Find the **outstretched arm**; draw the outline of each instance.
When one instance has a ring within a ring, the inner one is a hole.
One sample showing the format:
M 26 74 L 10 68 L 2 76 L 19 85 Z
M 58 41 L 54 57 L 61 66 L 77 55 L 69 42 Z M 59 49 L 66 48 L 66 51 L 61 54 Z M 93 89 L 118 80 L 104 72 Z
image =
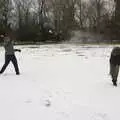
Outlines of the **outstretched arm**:
M 21 52 L 21 50 L 19 49 L 14 49 L 15 53 L 17 50 L 17 52 Z

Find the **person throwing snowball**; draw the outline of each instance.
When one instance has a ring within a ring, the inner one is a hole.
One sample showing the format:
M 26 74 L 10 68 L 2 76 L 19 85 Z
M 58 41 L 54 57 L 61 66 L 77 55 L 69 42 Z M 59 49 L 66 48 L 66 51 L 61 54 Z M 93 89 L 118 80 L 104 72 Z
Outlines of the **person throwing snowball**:
M 20 74 L 18 65 L 17 60 L 15 55 L 15 51 L 21 52 L 21 50 L 19 49 L 14 49 L 13 42 L 10 37 L 8 33 L 5 33 L 5 35 L 1 35 L 1 37 L 4 41 L 5 55 L 5 62 L 1 70 L 0 69 L 0 74 L 2 74 L 5 70 L 7 66 L 8 66 L 11 61 L 12 63 L 13 64 L 15 69 L 16 75 L 19 75 Z

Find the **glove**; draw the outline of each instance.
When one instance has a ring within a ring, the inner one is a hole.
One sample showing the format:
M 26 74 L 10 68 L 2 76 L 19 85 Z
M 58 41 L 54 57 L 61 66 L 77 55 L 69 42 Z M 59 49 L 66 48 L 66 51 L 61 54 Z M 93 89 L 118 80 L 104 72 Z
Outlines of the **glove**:
M 21 51 L 20 49 L 14 49 L 14 51 L 18 52 L 22 52 Z
M 19 50 L 18 48 L 18 52 L 21 52 L 20 48 Z

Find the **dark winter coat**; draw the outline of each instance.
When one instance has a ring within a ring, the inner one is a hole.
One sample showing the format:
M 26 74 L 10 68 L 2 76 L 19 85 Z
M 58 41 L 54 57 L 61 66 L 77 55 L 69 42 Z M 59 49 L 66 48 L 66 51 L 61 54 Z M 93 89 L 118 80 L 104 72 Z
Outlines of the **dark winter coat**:
M 14 53 L 13 43 L 10 39 L 9 37 L 5 37 L 4 39 L 4 43 L 5 53 L 7 55 L 13 55 Z
M 117 47 L 113 48 L 112 53 L 111 51 L 110 63 L 114 65 L 120 65 L 120 47 Z
M 8 55 L 14 55 L 15 50 L 16 51 L 20 51 L 19 52 L 22 50 L 16 49 L 14 49 L 13 43 L 12 39 L 11 41 L 9 37 L 4 37 L 4 42 L 5 54 Z

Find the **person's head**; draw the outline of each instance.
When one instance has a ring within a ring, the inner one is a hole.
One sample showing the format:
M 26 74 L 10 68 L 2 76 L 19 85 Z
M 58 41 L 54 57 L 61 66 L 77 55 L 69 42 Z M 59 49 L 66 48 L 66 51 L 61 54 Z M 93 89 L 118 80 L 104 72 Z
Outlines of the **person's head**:
M 2 33 L 0 36 L 0 42 L 3 42 L 4 36 Z
M 6 32 L 4 35 L 4 41 L 8 42 L 11 41 L 11 40 L 8 33 Z
M 7 32 L 3 35 L 6 37 L 10 36 L 9 35 Z

